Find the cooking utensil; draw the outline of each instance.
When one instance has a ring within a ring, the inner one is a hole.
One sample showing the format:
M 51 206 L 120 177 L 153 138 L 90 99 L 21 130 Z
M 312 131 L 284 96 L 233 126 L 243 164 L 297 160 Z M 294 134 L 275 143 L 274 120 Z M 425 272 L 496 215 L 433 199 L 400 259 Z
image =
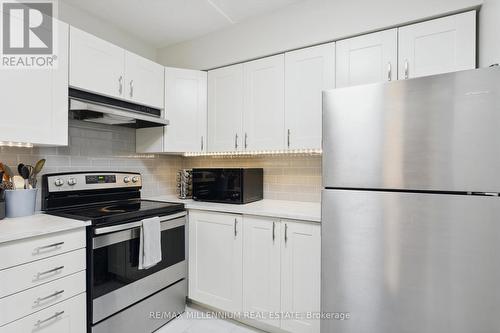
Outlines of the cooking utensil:
M 22 177 L 24 180 L 24 187 L 25 189 L 29 189 L 30 188 L 30 184 L 29 181 L 31 172 L 29 167 L 25 165 L 24 164 L 21 168 L 20 173 Z
M 24 166 L 24 164 L 23 163 L 19 163 L 17 167 L 18 174 L 22 176 L 22 169 Z
M 46 160 L 47 159 L 41 159 L 36 163 L 31 176 L 30 177 L 30 183 L 34 189 L 35 187 L 36 189 L 37 181 L 37 176 L 42 170 L 45 164 Z
M 17 190 L 24 189 L 25 185 L 25 181 L 22 176 L 16 175 L 12 178 L 12 179 L 14 187 Z
M 9 166 L 5 164 L 1 163 L 0 164 L 0 168 L 4 173 L 4 180 L 11 181 L 12 177 L 13 177 L 13 173 Z

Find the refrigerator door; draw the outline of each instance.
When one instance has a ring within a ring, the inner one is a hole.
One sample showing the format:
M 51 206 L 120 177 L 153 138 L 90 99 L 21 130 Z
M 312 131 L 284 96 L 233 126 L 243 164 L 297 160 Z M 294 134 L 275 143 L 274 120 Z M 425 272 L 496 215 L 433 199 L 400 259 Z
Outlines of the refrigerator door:
M 339 190 L 324 190 L 322 212 L 322 312 L 348 312 L 352 318 L 345 320 L 322 320 L 322 333 L 441 333 L 445 332 L 462 333 L 500 333 L 500 198 L 494 197 L 371 191 Z
M 323 93 L 323 154 L 324 186 L 341 188 L 411 189 L 416 190 L 500 192 L 500 68 L 486 68 L 415 79 L 331 90 Z

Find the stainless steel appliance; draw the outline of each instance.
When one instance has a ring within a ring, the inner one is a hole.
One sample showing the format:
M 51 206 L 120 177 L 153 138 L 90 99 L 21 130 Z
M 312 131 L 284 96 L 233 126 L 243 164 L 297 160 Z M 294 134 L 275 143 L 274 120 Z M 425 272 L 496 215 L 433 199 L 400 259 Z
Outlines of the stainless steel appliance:
M 322 312 L 350 312 L 349 320 L 323 320 L 321 332 L 351 333 L 441 333 L 500 332 L 500 197 L 500 142 L 498 135 L 500 128 L 500 69 L 492 68 L 454 73 L 382 84 L 375 84 L 328 91 L 323 93 L 323 136 L 322 249 Z
M 161 127 L 169 124 L 168 120 L 162 118 L 162 110 L 155 108 L 125 101 L 80 90 L 73 88 L 69 88 L 69 110 L 70 116 L 74 119 L 98 123 L 136 128 Z
M 177 171 L 177 190 L 178 198 L 183 199 L 188 199 L 192 198 L 192 169 L 182 169 Z
M 143 200 L 139 197 L 142 182 L 140 174 L 127 172 L 82 172 L 78 173 L 64 173 L 44 175 L 42 179 L 42 209 L 51 214 L 92 222 L 87 231 L 87 266 L 88 332 L 96 333 L 107 332 L 151 332 L 157 329 L 184 310 L 187 291 L 187 272 L 185 235 L 186 223 L 186 213 L 183 204 Z M 159 215 L 161 222 L 161 246 L 162 260 L 150 269 L 138 270 L 139 254 L 139 238 L 142 219 Z M 161 317 L 152 318 L 150 313 L 162 312 Z
M 192 173 L 193 181 L 193 200 L 224 203 L 241 204 L 249 203 L 263 199 L 263 168 L 208 168 L 210 169 L 195 168 Z

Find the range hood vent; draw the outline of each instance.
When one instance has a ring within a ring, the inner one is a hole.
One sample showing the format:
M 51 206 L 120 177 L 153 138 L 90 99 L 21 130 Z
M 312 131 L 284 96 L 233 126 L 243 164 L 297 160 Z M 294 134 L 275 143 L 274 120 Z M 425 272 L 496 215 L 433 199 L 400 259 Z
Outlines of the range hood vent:
M 97 123 L 112 125 L 117 125 L 135 128 L 162 127 L 169 124 L 169 121 L 161 117 L 162 111 L 158 109 L 124 101 L 87 92 L 72 88 L 69 91 L 70 104 L 69 108 L 70 116 L 74 119 Z

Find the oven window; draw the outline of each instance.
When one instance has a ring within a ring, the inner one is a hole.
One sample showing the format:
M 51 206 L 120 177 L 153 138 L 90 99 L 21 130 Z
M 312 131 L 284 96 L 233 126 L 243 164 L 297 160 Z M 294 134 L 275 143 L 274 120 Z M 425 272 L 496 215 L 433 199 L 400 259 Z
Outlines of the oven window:
M 174 228 L 165 230 L 161 232 L 162 261 L 149 269 L 143 270 L 138 270 L 139 238 L 140 228 L 133 230 L 135 238 L 98 248 L 93 250 L 92 297 L 94 299 L 161 270 L 175 264 L 185 260 L 185 226 L 181 226 Z

